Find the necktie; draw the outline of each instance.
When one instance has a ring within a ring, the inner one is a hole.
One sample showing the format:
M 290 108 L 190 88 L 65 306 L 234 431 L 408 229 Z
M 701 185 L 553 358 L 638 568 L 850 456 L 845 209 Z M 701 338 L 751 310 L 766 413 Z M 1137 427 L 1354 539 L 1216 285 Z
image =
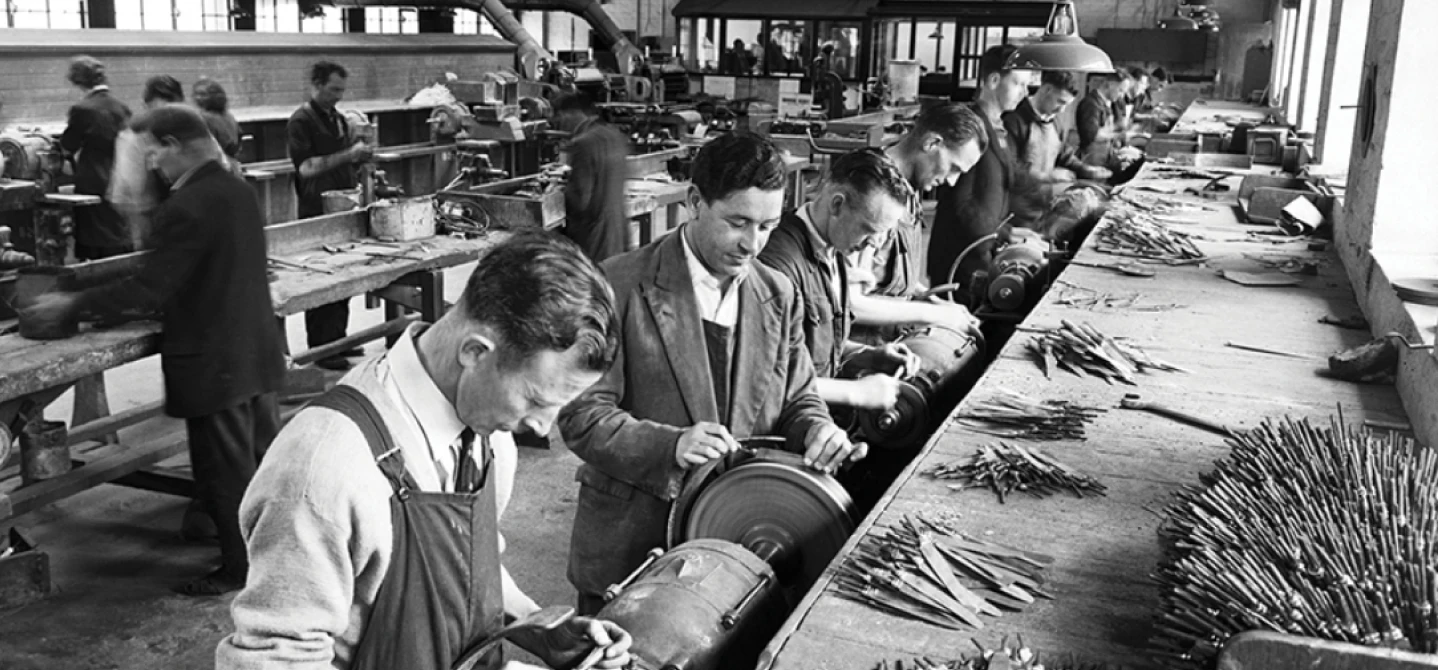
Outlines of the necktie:
M 466 428 L 460 433 L 460 447 L 455 470 L 455 478 L 454 493 L 471 493 L 479 489 L 482 483 L 482 479 L 480 471 L 474 460 L 472 453 L 475 433 L 472 429 Z

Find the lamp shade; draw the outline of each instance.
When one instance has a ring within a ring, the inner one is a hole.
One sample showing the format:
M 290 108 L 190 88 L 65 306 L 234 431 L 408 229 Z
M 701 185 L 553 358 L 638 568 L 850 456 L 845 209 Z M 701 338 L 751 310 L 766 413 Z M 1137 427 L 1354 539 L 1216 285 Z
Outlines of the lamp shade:
M 1085 42 L 1078 34 L 1078 27 L 1071 0 L 1061 0 L 1054 3 L 1044 36 L 1037 42 L 1018 46 L 1006 63 L 1006 69 L 1047 70 L 1060 70 L 1086 72 L 1112 72 L 1114 67 L 1111 59 L 1104 51 Z

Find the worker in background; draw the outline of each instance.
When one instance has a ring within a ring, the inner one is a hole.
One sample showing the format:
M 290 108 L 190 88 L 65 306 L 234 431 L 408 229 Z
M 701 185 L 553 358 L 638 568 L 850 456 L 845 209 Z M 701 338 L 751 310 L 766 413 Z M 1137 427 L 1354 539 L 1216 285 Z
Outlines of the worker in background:
M 1114 102 L 1122 95 L 1125 87 L 1123 79 L 1118 72 L 1099 74 L 1091 77 L 1087 94 L 1080 100 L 1076 109 L 1076 123 L 1079 140 L 1078 152 L 1083 162 L 1093 165 L 1109 166 L 1113 160 L 1113 144 L 1116 134 L 1115 127 Z
M 561 407 L 598 380 L 614 360 L 618 345 L 613 294 L 596 267 L 571 243 L 551 233 L 530 232 L 496 245 L 473 271 L 457 304 L 435 323 L 410 325 L 391 349 L 358 365 L 329 393 L 298 413 L 280 432 L 240 511 L 253 565 L 249 582 L 232 604 L 235 632 L 218 643 L 216 670 L 284 668 L 449 670 L 468 648 L 498 631 L 507 620 L 527 616 L 540 608 L 516 586 L 501 562 L 502 541 L 497 526 L 512 493 L 517 457 L 508 433 L 524 425 L 545 434 Z M 596 644 L 607 648 L 598 668 L 621 668 L 628 662 L 629 636 L 614 625 L 580 617 L 567 620 L 550 632 L 511 640 L 555 668 L 570 667 Z M 477 668 L 528 668 L 490 655 Z
M 851 313 L 846 256 L 884 240 L 899 222 L 907 217 L 912 190 L 899 170 L 878 149 L 863 149 L 833 159 L 815 198 L 795 211 L 785 214 L 758 258 L 765 264 L 793 281 L 804 309 L 803 333 L 814 367 L 816 393 L 829 405 L 884 410 L 897 403 L 903 371 L 918 369 L 917 357 L 902 344 L 868 346 L 849 340 Z M 841 366 L 847 362 L 865 371 L 878 372 L 858 379 L 837 379 Z
M 1010 211 L 1010 193 L 1014 189 L 1017 175 L 1016 162 L 1001 119 L 1003 113 L 1013 110 L 1027 94 L 1032 72 L 1005 68 L 1009 58 L 1016 49 L 1013 45 L 1001 45 L 987 49 L 980 59 L 977 96 L 972 106 L 983 124 L 987 138 L 987 147 L 976 165 L 961 176 L 953 187 L 943 187 L 938 190 L 936 215 L 928 247 L 927 270 L 931 286 L 940 286 L 954 282 L 966 284 L 973 271 L 985 267 L 993 242 L 985 239 L 996 233 Z
M 85 92 L 85 97 L 69 109 L 67 125 L 60 138 L 61 148 L 73 158 L 75 193 L 106 197 L 114 163 L 116 139 L 128 122 L 131 112 L 125 105 L 110 95 L 104 64 L 93 57 L 82 55 L 71 59 L 67 77 L 70 83 Z M 124 219 L 107 201 L 96 205 L 75 208 L 75 257 L 80 260 L 95 260 L 132 251 L 133 241 Z
M 348 72 L 342 65 L 328 61 L 318 61 L 310 70 L 311 99 L 293 113 L 287 124 L 287 151 L 296 171 L 294 183 L 298 198 L 298 217 L 307 218 L 324 214 L 323 192 L 350 189 L 357 185 L 356 166 L 372 158 L 372 148 L 351 136 L 348 124 L 335 107 L 346 91 Z M 305 312 L 308 347 L 313 348 L 344 338 L 349 316 L 349 304 L 346 299 Z M 317 366 L 333 370 L 348 370 L 351 366 L 347 358 L 364 356 L 361 347 L 354 347 L 339 354 L 315 361 Z
M 805 464 L 822 471 L 833 471 L 843 462 L 863 458 L 865 446 L 851 444 L 814 390 L 814 368 L 805 344 L 803 307 L 790 280 L 754 261 L 781 218 L 784 195 L 784 166 L 779 149 L 767 138 L 748 133 L 728 133 L 706 143 L 694 158 L 690 199 L 693 217 L 678 230 L 649 245 L 607 261 L 603 267 L 615 291 L 622 349 L 603 379 L 560 413 L 559 424 L 565 442 L 583 462 L 577 474 L 580 487 L 567 576 L 579 591 L 579 612 L 592 614 L 603 606 L 602 592 L 638 567 L 650 549 L 665 546 L 669 511 L 688 471 L 739 448 L 735 436 L 783 435 L 790 449 L 803 452 Z
M 1036 93 L 1020 102 L 1017 108 L 1002 115 L 1003 124 L 1013 148 L 1018 167 L 1040 182 L 1047 183 L 1073 181 L 1076 177 L 1086 179 L 1107 179 L 1110 175 L 1106 168 L 1085 165 L 1079 158 L 1073 146 L 1068 144 L 1056 122 L 1058 116 L 1075 100 L 1078 93 L 1078 81 L 1075 73 L 1064 71 L 1044 71 L 1041 78 L 1041 84 Z
M 564 232 L 597 263 L 628 250 L 630 226 L 626 214 L 626 196 L 628 141 L 623 133 L 600 120 L 596 109 L 583 93 L 573 93 L 556 98 L 554 106 L 554 129 L 572 133 L 566 147 L 567 159 L 571 170 L 564 190 L 566 215 Z
M 157 309 L 163 312 L 161 354 L 167 414 L 185 420 L 196 492 L 217 524 L 222 565 L 212 573 L 183 585 L 177 590 L 191 596 L 217 595 L 243 587 L 249 566 L 238 517 L 242 496 L 280 425 L 276 392 L 282 386 L 285 366 L 280 330 L 276 327 L 267 276 L 266 243 L 262 229 L 252 224 L 261 214 L 254 189 L 224 168 L 216 145 L 198 111 L 183 105 L 168 105 L 144 112 L 131 126 L 149 149 L 149 159 L 163 174 L 173 191 L 156 214 L 157 243 L 135 276 L 75 294 L 52 294 L 42 297 L 27 316 L 41 322 L 84 311 L 110 317 L 128 309 Z
M 208 78 L 202 78 L 196 81 L 192 89 L 192 97 L 195 104 L 201 111 L 210 130 L 233 167 L 238 167 L 238 157 L 241 147 L 241 130 L 238 122 L 228 110 L 228 98 L 225 89 L 215 80 Z
M 139 135 L 126 127 L 116 137 L 111 175 L 107 190 L 107 201 L 125 220 L 133 250 L 152 248 L 152 219 L 156 210 L 170 192 L 169 186 L 160 172 L 148 163 L 148 149 L 140 140 Z M 146 110 L 184 102 L 183 86 L 175 78 L 160 74 L 147 80 L 142 93 L 142 100 Z

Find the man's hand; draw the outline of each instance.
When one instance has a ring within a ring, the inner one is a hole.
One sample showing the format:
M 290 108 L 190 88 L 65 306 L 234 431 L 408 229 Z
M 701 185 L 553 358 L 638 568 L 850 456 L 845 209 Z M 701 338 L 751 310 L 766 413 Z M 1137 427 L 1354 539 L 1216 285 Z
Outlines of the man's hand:
M 932 321 L 935 325 L 942 326 L 976 338 L 981 336 L 981 321 L 973 315 L 965 306 L 953 303 L 940 302 L 934 304 L 931 308 L 937 318 Z
M 20 311 L 20 317 L 39 327 L 47 326 L 59 323 L 74 313 L 77 307 L 77 298 L 73 293 L 46 293 L 38 297 L 32 305 Z
M 350 162 L 355 163 L 359 163 L 367 161 L 371 159 L 373 155 L 373 150 L 367 143 L 360 141 L 350 147 L 347 151 Z
M 514 636 L 513 642 L 538 657 L 550 668 L 565 670 L 575 667 L 592 653 L 598 654 L 597 661 L 588 667 L 610 670 L 618 670 L 627 666 L 631 660 L 629 649 L 632 643 L 632 637 L 617 624 L 589 617 L 575 616 L 533 638 L 526 636 Z
M 872 348 L 874 359 L 877 364 L 873 369 L 901 378 L 918 372 L 922 365 L 921 359 L 907 345 L 900 343 L 889 343 Z
M 739 448 L 739 446 L 725 426 L 716 423 L 700 422 L 689 428 L 680 436 L 675 449 L 676 462 L 684 469 L 704 464 L 711 460 L 721 457 Z
M 872 374 L 849 382 L 847 386 L 850 391 L 847 404 L 852 407 L 871 410 L 887 410 L 893 407 L 898 401 L 902 384 L 898 379 L 886 374 Z
M 846 433 L 836 425 L 830 422 L 823 422 L 812 427 L 804 440 L 805 448 L 804 461 L 807 466 L 824 473 L 834 473 L 844 462 L 861 460 L 867 453 L 867 445 L 863 443 L 854 444 L 850 442 Z

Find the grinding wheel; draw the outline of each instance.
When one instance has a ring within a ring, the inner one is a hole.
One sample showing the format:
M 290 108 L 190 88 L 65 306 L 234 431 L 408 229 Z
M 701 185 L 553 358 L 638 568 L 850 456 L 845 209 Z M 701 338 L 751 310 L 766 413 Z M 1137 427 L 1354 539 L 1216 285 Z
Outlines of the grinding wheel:
M 694 499 L 684 522 L 685 539 L 719 539 L 738 543 L 771 563 L 782 582 L 807 586 L 813 584 L 853 532 L 852 499 L 835 479 L 786 460 L 753 459 L 734 467 L 716 478 Z
M 1392 283 L 1399 298 L 1405 301 L 1423 305 L 1438 306 L 1438 279 L 1428 278 L 1396 278 Z
M 858 425 L 867 442 L 877 448 L 886 451 L 901 451 L 921 446 L 929 437 L 930 418 L 928 401 L 924 392 L 911 382 L 903 382 L 900 386 L 899 398 L 894 407 L 885 411 L 858 411 Z

